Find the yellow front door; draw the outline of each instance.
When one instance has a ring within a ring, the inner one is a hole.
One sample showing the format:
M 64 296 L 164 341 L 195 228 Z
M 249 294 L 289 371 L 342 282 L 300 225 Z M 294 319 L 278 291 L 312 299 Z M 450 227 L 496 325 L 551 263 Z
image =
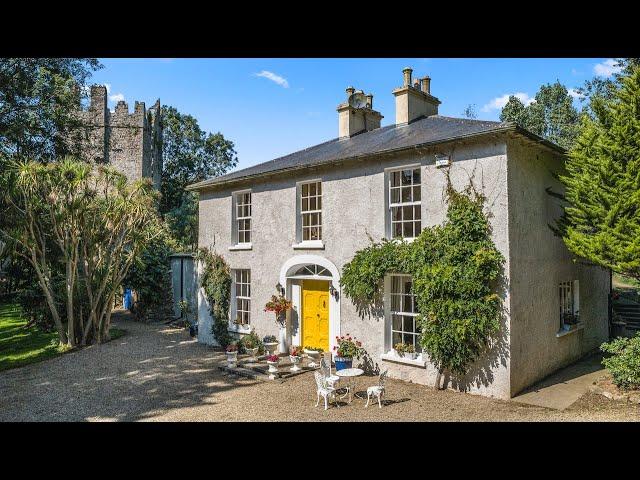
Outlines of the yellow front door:
M 329 294 L 328 289 L 329 285 L 329 281 L 309 280 L 303 280 L 302 293 L 302 331 L 303 347 L 321 347 L 326 353 L 329 349 Z

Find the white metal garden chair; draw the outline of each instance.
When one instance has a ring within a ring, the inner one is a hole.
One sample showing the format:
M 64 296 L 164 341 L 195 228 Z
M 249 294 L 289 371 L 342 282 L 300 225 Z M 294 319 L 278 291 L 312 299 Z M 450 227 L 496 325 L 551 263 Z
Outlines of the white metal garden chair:
M 379 408 L 382 408 L 381 399 L 385 392 L 385 383 L 387 375 L 387 369 L 379 375 L 378 384 L 367 388 L 367 402 L 365 407 L 368 407 L 371 397 L 377 397 Z
M 325 384 L 328 387 L 335 389 L 339 388 L 338 384 L 340 380 L 340 377 L 331 374 L 331 370 L 330 363 L 329 365 L 323 356 L 320 363 L 320 370 L 324 378 Z
M 325 378 L 321 371 L 316 370 L 314 372 L 317 388 L 317 401 L 315 407 L 317 407 L 320 401 L 321 395 L 324 399 L 324 409 L 327 410 L 328 406 L 328 399 L 332 397 L 335 403 L 336 407 L 339 407 L 337 401 L 335 388 L 329 387 L 325 384 Z

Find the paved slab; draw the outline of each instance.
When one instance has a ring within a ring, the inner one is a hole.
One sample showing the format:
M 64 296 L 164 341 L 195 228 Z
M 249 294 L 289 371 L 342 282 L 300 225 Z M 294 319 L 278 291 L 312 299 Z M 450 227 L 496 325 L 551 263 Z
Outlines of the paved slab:
M 586 393 L 595 380 L 605 374 L 605 370 L 601 363 L 602 358 L 601 354 L 595 354 L 555 373 L 540 382 L 525 390 L 525 392 L 511 399 L 517 402 L 559 410 L 564 410 L 570 406 Z

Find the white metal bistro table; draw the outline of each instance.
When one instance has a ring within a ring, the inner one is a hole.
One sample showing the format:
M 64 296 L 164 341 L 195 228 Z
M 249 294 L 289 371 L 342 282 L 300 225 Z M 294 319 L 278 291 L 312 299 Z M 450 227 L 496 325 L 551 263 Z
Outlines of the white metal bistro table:
M 364 374 L 364 370 L 357 368 L 346 368 L 348 369 L 336 370 L 334 374 L 347 382 L 346 390 L 345 394 L 340 397 L 341 399 L 348 395 L 349 395 L 349 404 L 352 400 L 353 396 L 353 392 L 355 389 L 355 378 L 360 376 Z M 355 397 L 360 398 L 356 394 Z

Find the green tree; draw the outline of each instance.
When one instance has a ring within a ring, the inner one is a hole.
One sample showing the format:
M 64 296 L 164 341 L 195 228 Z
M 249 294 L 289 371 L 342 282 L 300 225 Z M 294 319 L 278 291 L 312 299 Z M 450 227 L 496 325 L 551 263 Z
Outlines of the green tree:
M 78 133 L 79 122 L 74 114 L 80 103 L 82 89 L 77 87 L 84 85 L 91 73 L 102 67 L 96 59 L 51 58 L 0 58 L 0 158 L 15 156 L 43 161 L 52 160 L 68 153 L 77 153 L 70 151 L 77 143 L 65 141 L 73 133 Z
M 163 106 L 162 111 L 163 137 L 163 166 L 161 190 L 162 196 L 160 207 L 161 213 L 165 214 L 177 208 L 183 207 L 186 195 L 184 189 L 188 184 L 211 177 L 222 175 L 237 164 L 237 159 L 233 142 L 228 140 L 219 132 L 214 134 L 203 131 L 194 117 L 190 115 L 180 113 L 175 107 Z M 192 200 L 187 198 L 187 202 Z
M 565 187 L 564 198 L 567 202 L 563 216 L 556 224 L 557 231 L 561 234 L 568 249 L 577 256 L 640 281 L 640 67 L 633 67 L 629 75 L 620 78 L 621 87 L 614 91 L 610 99 L 602 101 L 600 107 L 594 110 L 594 117 L 585 115 L 582 120 L 581 131 L 566 163 L 566 174 L 559 177 Z
M 526 106 L 517 98 L 512 95 L 500 114 L 500 121 L 511 121 L 536 134 L 564 148 L 570 148 L 575 140 L 578 130 L 580 116 L 577 110 L 573 105 L 573 99 L 564 85 L 558 82 L 541 86 L 533 102 Z
M 59 162 L 13 161 L 0 177 L 0 193 L 11 221 L 0 227 L 0 236 L 14 251 L 31 265 L 47 303 L 61 342 L 71 347 L 93 341 L 101 342 L 109 338 L 110 317 L 116 293 L 135 258 L 156 233 L 150 227 L 156 218 L 156 194 L 149 180 L 142 180 L 129 184 L 124 175 L 109 167 L 97 167 L 68 158 Z M 63 278 L 63 289 L 57 287 L 60 274 Z

